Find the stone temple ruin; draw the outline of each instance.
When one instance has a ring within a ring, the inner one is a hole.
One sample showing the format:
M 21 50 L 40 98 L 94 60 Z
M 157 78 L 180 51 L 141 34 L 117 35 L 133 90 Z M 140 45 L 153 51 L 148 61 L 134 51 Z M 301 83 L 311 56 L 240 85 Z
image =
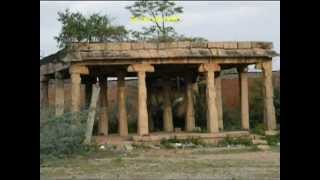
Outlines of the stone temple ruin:
M 80 86 L 84 83 L 87 96 L 86 101 L 90 101 L 91 88 L 98 76 L 101 89 L 100 94 L 100 105 L 102 109 L 98 126 L 99 134 L 108 141 L 115 139 L 131 140 L 139 142 L 144 141 L 156 141 L 162 138 L 178 137 L 182 138 L 191 137 L 199 137 L 213 142 L 228 135 L 243 136 L 249 135 L 249 113 L 247 65 L 254 65 L 263 71 L 264 97 L 264 120 L 266 128 L 271 131 L 276 129 L 276 121 L 273 100 L 272 73 L 272 58 L 279 55 L 273 48 L 273 44 L 269 42 L 196 42 L 182 41 L 178 42 L 158 43 L 139 42 L 135 43 L 124 42 L 118 43 L 74 43 L 69 47 L 42 59 L 40 63 L 41 107 L 48 106 L 48 80 L 55 79 L 55 115 L 61 115 L 65 112 L 64 95 L 64 79 L 70 79 L 71 85 L 71 112 L 80 112 Z M 242 131 L 232 132 L 223 132 L 223 124 L 220 70 L 235 68 L 239 71 L 241 106 L 241 121 Z M 185 128 L 180 132 L 175 131 L 172 115 L 171 88 L 178 78 L 183 79 L 185 86 L 186 109 L 185 114 Z M 194 99 L 193 94 L 199 77 L 206 80 L 207 133 L 195 133 Z M 136 134 L 129 134 L 126 105 L 125 77 L 138 77 L 138 88 L 137 127 Z M 108 114 L 107 77 L 117 77 L 118 109 L 118 135 L 108 135 Z M 152 92 L 150 88 L 161 85 L 164 102 L 163 105 L 163 132 L 152 132 L 150 127 L 153 123 L 149 108 L 149 98 Z

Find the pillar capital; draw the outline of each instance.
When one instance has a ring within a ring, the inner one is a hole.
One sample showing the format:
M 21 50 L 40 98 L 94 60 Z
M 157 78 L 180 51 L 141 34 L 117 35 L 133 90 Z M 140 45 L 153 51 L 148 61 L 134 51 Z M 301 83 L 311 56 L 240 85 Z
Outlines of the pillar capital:
M 149 64 L 132 64 L 134 65 L 130 65 L 127 70 L 129 72 L 154 72 L 154 66 L 153 66 Z
M 89 73 L 89 69 L 85 66 L 76 65 L 72 65 L 69 69 L 69 73 L 72 74 L 81 74 L 88 75 Z
M 221 69 L 219 64 L 209 63 L 205 64 L 201 64 L 198 69 L 199 72 L 203 72 L 214 71 L 212 72 L 216 71 L 220 71 Z

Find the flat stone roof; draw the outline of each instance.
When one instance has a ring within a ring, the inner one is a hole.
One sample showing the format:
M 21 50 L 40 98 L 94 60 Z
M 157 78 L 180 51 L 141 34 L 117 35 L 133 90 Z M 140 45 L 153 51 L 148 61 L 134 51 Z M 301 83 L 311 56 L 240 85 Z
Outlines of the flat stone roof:
M 62 50 L 52 55 L 46 57 L 41 60 L 39 64 L 44 64 L 52 62 L 71 62 L 95 60 L 116 60 L 145 59 L 185 58 L 234 58 L 239 57 L 246 58 L 261 57 L 270 58 L 280 55 L 274 51 L 272 42 L 249 41 L 207 42 L 178 41 L 178 42 L 157 43 L 143 42 L 127 42 L 105 43 L 74 43 L 68 48 Z

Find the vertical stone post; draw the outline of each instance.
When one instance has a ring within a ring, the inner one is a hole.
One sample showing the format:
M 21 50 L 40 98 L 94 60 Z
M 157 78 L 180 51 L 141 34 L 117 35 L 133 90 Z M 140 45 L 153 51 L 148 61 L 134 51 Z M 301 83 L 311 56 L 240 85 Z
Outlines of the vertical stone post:
M 154 68 L 152 65 L 146 64 L 136 64 L 128 66 L 128 70 L 130 72 L 137 72 L 138 76 L 138 127 L 137 132 L 139 136 L 147 135 L 149 134 L 148 123 L 147 101 L 147 95 L 146 84 L 145 80 L 146 72 L 154 72 Z
M 152 99 L 153 97 L 151 89 L 151 84 L 148 89 L 147 87 L 147 96 L 148 94 L 147 101 L 148 115 L 149 131 L 154 131 L 154 124 L 152 114 Z
M 71 77 L 71 112 L 75 113 L 80 111 L 80 102 L 81 84 L 81 74 L 88 75 L 89 73 L 89 72 L 88 68 L 84 66 L 73 65 L 69 68 L 69 72 Z
M 274 104 L 273 99 L 273 93 L 272 74 L 272 61 L 270 60 L 271 61 L 264 62 L 261 64 L 262 66 L 264 81 L 263 86 L 264 84 L 264 110 L 265 116 L 264 114 L 265 119 L 265 123 L 267 128 L 267 130 L 275 130 L 276 128 L 276 121 Z
M 216 96 L 216 102 L 218 110 L 219 127 L 220 130 L 223 130 L 224 126 L 223 128 L 223 109 L 222 92 L 222 74 L 221 72 L 217 73 L 219 74 L 215 79 Z
M 214 78 L 214 72 L 216 71 L 220 71 L 220 66 L 217 64 L 210 63 L 208 64 L 204 64 L 200 65 L 199 70 L 201 72 L 205 72 L 206 76 L 207 86 L 206 90 L 207 106 L 207 129 L 209 133 L 215 133 L 219 132 L 219 127 L 218 110 L 216 102 L 216 96 Z
M 172 132 L 173 130 L 173 121 L 172 108 L 171 97 L 170 99 L 171 90 L 169 82 L 168 83 L 169 79 L 167 78 L 166 78 L 164 83 L 163 84 L 163 96 L 164 104 L 163 102 L 164 107 L 163 112 L 163 123 L 164 131 L 167 132 Z
M 118 80 L 117 84 L 118 92 L 118 119 L 119 121 L 118 126 L 119 124 L 118 131 L 120 135 L 121 136 L 128 136 L 128 130 L 127 113 L 126 106 L 125 83 L 125 75 L 123 72 L 119 72 L 121 73 L 118 73 Z
M 47 77 L 43 75 L 41 76 L 40 77 L 40 104 L 41 108 L 48 108 L 48 95 L 49 81 L 48 77 Z
M 100 119 L 98 125 L 98 134 L 107 136 L 108 134 L 108 93 L 108 82 L 106 76 L 105 79 L 102 77 L 99 78 L 100 88 Z
M 88 76 L 88 80 L 85 85 L 85 108 L 88 109 L 90 104 L 92 92 L 92 84 L 94 84 L 93 78 L 89 77 Z
M 55 115 L 58 116 L 63 115 L 64 111 L 64 81 L 63 76 L 61 72 L 56 72 L 55 75 Z
M 242 129 L 247 130 L 249 130 L 249 104 L 248 89 L 248 85 L 247 68 L 245 67 L 238 67 L 239 77 L 240 92 L 241 106 L 241 125 Z
M 186 84 L 186 106 L 185 123 L 185 130 L 191 132 L 189 131 L 193 131 L 195 127 L 195 120 L 194 103 L 194 91 L 192 81 L 192 77 L 190 76 L 185 76 Z

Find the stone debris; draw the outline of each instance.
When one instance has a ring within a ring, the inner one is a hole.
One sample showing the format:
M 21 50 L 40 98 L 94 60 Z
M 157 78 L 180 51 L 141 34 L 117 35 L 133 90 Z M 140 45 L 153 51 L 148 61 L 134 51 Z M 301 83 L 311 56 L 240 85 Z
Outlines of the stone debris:
M 132 151 L 133 150 L 133 146 L 130 144 L 126 144 L 123 146 L 126 151 Z

